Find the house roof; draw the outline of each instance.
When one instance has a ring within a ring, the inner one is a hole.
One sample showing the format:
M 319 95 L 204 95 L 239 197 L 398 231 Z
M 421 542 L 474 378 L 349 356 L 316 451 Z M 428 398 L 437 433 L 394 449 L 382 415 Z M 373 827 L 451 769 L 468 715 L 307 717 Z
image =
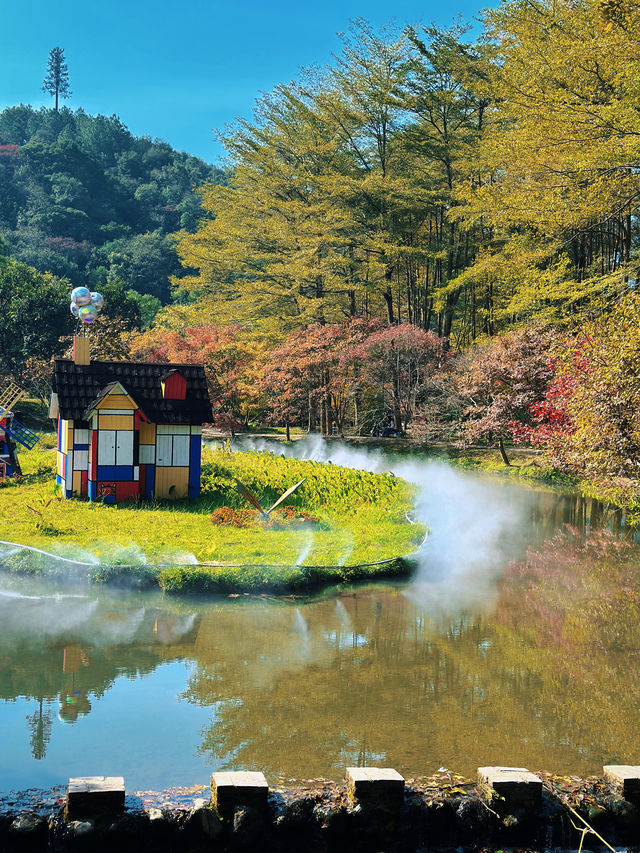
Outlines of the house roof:
M 163 424 L 184 423 L 195 425 L 211 422 L 212 414 L 203 365 L 142 362 L 108 361 L 91 361 L 89 365 L 76 365 L 72 359 L 59 359 L 54 360 L 53 389 L 58 396 L 60 414 L 63 419 L 86 420 L 89 412 L 108 392 L 108 387 L 119 381 L 150 422 Z M 163 399 L 161 381 L 171 370 L 180 371 L 187 383 L 185 400 Z

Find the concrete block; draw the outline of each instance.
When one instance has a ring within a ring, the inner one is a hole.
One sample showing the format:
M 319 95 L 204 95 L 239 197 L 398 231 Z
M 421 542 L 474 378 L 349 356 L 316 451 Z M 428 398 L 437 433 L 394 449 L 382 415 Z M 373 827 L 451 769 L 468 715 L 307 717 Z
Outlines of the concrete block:
M 226 815 L 231 814 L 236 806 L 250 806 L 259 810 L 266 808 L 269 789 L 263 772 L 247 771 L 229 771 L 227 772 L 214 772 L 211 777 L 212 801 L 213 806 L 219 814 Z
M 70 778 L 67 788 L 65 814 L 66 819 L 72 821 L 104 815 L 115 815 L 124 812 L 125 792 L 125 785 L 123 777 L 110 777 L 99 776 L 95 777 L 86 777 Z
M 490 766 L 478 768 L 478 778 L 482 792 L 489 798 L 493 799 L 494 796 L 501 799 L 501 810 L 509 811 L 520 808 L 527 809 L 534 809 L 540 804 L 542 792 L 542 780 L 524 768 Z
M 640 765 L 607 765 L 603 767 L 604 779 L 609 784 L 627 801 L 636 803 L 640 803 Z
M 396 770 L 389 768 L 361 767 L 346 768 L 347 792 L 352 803 L 367 803 L 390 807 L 397 807 L 402 804 L 404 796 L 404 779 Z

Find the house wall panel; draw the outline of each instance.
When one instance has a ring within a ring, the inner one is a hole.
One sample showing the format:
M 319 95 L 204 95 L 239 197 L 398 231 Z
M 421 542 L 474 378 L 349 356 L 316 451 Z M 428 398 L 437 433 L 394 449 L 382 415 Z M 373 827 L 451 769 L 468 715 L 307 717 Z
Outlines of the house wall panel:
M 95 473 L 97 469 L 98 435 L 98 431 L 93 430 L 91 434 L 90 459 L 90 464 L 89 469 L 90 475 L 89 479 L 95 480 L 96 478 Z
M 172 461 L 171 464 L 175 467 L 188 467 L 190 459 L 190 435 L 176 435 L 172 437 L 173 443 Z
M 139 431 L 140 435 L 140 444 L 155 444 L 156 436 L 156 425 L 152 423 L 141 422 Z
M 133 466 L 107 466 L 99 465 L 97 472 L 97 480 L 100 482 L 105 482 L 110 481 L 114 482 L 127 481 L 133 481 Z
M 159 434 L 157 438 L 156 449 L 156 466 L 171 466 L 172 462 L 172 451 L 173 441 L 171 436 Z
M 189 498 L 198 498 L 200 494 L 201 460 L 201 440 L 200 435 L 191 435 L 190 440 L 189 479 Z
M 66 491 L 73 491 L 73 451 L 69 451 L 66 455 L 65 468 L 65 479 Z
M 157 435 L 175 435 L 182 434 L 186 435 L 190 434 L 190 425 L 180 424 L 157 424 Z
M 89 455 L 87 450 L 74 450 L 74 471 L 86 471 L 88 468 L 88 455 Z
M 155 496 L 158 498 L 183 498 L 188 496 L 189 472 L 189 467 L 166 467 L 164 468 L 156 468 L 156 473 Z
M 74 444 L 76 448 L 80 445 L 88 445 L 89 441 L 89 429 L 75 429 L 74 440 Z
M 145 496 L 150 500 L 155 497 L 155 465 L 147 465 L 145 468 Z
M 139 460 L 140 464 L 155 464 L 155 445 L 151 444 L 140 444 L 139 449 Z
M 116 458 L 115 463 L 118 467 L 124 465 L 133 466 L 134 462 L 133 456 L 134 444 L 134 430 L 126 431 L 117 430 L 116 435 Z
M 102 415 L 101 413 L 99 420 L 99 426 L 100 430 L 129 430 L 133 431 L 133 419 L 132 415 L 125 416 L 117 415 Z
M 98 436 L 98 457 L 97 461 L 99 466 L 110 466 L 115 465 L 116 459 L 116 430 L 100 429 L 97 434 Z M 97 479 L 101 479 L 99 476 Z
M 120 394 L 115 394 L 112 392 L 98 403 L 95 408 L 99 410 L 110 409 L 124 409 L 133 411 L 139 407 L 136 404 L 128 395 Z
M 136 499 L 139 494 L 139 482 L 116 482 L 116 501 Z

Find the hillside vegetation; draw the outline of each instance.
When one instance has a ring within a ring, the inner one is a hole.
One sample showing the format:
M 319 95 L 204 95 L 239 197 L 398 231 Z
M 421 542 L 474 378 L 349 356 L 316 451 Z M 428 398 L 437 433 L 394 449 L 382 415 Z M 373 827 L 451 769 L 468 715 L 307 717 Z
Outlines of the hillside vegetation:
M 99 289 L 108 276 L 121 278 L 135 291 L 153 296 L 165 304 L 170 298 L 169 276 L 180 274 L 181 268 L 168 234 L 178 229 L 195 230 L 200 214 L 200 200 L 195 191 L 200 185 L 225 180 L 224 172 L 196 157 L 175 150 L 167 143 L 147 137 L 134 137 L 116 116 L 90 116 L 82 110 L 33 108 L 21 104 L 0 111 L 0 232 L 8 243 L 13 257 L 41 271 L 67 278 L 73 284 Z

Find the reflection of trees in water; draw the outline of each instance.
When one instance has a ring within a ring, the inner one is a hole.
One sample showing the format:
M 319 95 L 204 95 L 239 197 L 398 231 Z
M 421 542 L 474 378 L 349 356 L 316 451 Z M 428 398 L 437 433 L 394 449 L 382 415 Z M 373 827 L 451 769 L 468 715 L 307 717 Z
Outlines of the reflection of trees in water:
M 211 709 L 211 723 L 203 730 L 200 750 L 210 765 L 258 768 L 300 776 L 342 775 L 344 765 L 367 762 L 395 766 L 409 775 L 431 771 L 442 765 L 472 774 L 477 766 L 493 763 L 582 772 L 596 771 L 602 762 L 636 760 L 628 751 L 640 722 L 640 626 L 640 579 L 636 577 L 637 549 L 625 541 L 622 518 L 597 502 L 539 491 L 532 494 L 532 526 L 539 541 L 563 528 L 590 529 L 589 539 L 567 536 L 536 546 L 525 559 L 510 565 L 491 616 L 465 611 L 450 618 L 429 607 L 419 587 L 404 591 L 384 585 L 307 603 L 245 600 L 166 604 L 176 612 L 144 604 L 144 596 L 77 608 L 72 613 L 28 602 L 0 611 L 0 699 L 35 698 L 40 706 L 29 719 L 33 756 L 44 756 L 52 729 L 48 706 L 73 689 L 95 704 L 120 675 L 135 678 L 151 672 L 162 662 L 184 658 L 196 662 L 184 695 L 191 702 Z M 64 654 L 74 643 L 87 651 L 87 665 L 75 665 L 73 677 L 64 672 Z M 475 579 L 463 575 L 449 581 L 452 591 L 474 585 Z M 597 533 L 598 526 L 611 526 L 613 535 Z
M 531 493 L 531 516 L 532 530 L 536 535 L 538 541 L 543 541 L 554 536 L 557 531 L 568 524 L 582 533 L 595 529 L 605 528 L 616 534 L 624 533 L 627 538 L 634 539 L 633 531 L 625 527 L 623 513 L 613 506 L 591 498 L 584 498 L 579 494 L 559 494 L 552 492 L 537 491 Z
M 57 704 L 59 722 L 74 723 L 91 712 L 91 696 L 101 699 L 119 677 L 137 678 L 150 673 L 162 662 L 190 656 L 198 618 L 192 613 L 170 613 L 151 607 L 127 606 L 121 601 L 115 610 L 109 601 L 106 606 L 81 600 L 79 606 L 72 596 L 65 600 L 46 595 L 15 597 L 0 600 L 0 700 L 35 699 L 39 707 L 26 717 L 30 735 L 31 754 L 38 760 L 44 759 L 52 735 L 53 710 L 44 706 Z
M 30 746 L 33 757 L 37 760 L 42 760 L 46 755 L 47 747 L 51 737 L 52 721 L 52 713 L 50 709 L 43 711 L 43 699 L 39 698 L 39 708 L 31 715 L 27 715 L 27 720 L 30 732 Z
M 604 760 L 630 760 L 628 751 L 640 723 L 640 668 L 627 675 L 628 662 L 637 658 L 640 647 L 640 578 L 636 578 L 637 548 L 605 533 L 585 541 L 581 537 L 555 540 L 510 570 L 509 580 L 503 584 L 496 612 L 491 618 L 468 614 L 440 622 L 399 592 L 363 591 L 349 597 L 299 607 L 308 630 L 302 643 L 293 609 L 219 611 L 203 618 L 196 644 L 197 667 L 185 694 L 190 702 L 215 707 L 213 722 L 204 730 L 201 750 L 212 762 L 262 768 L 276 774 L 284 767 L 294 776 L 323 775 L 358 760 L 383 761 L 410 774 L 431 771 L 442 764 L 469 773 L 484 763 L 505 763 L 578 772 L 595 772 Z M 545 569 L 558 565 L 558 576 L 551 581 Z

